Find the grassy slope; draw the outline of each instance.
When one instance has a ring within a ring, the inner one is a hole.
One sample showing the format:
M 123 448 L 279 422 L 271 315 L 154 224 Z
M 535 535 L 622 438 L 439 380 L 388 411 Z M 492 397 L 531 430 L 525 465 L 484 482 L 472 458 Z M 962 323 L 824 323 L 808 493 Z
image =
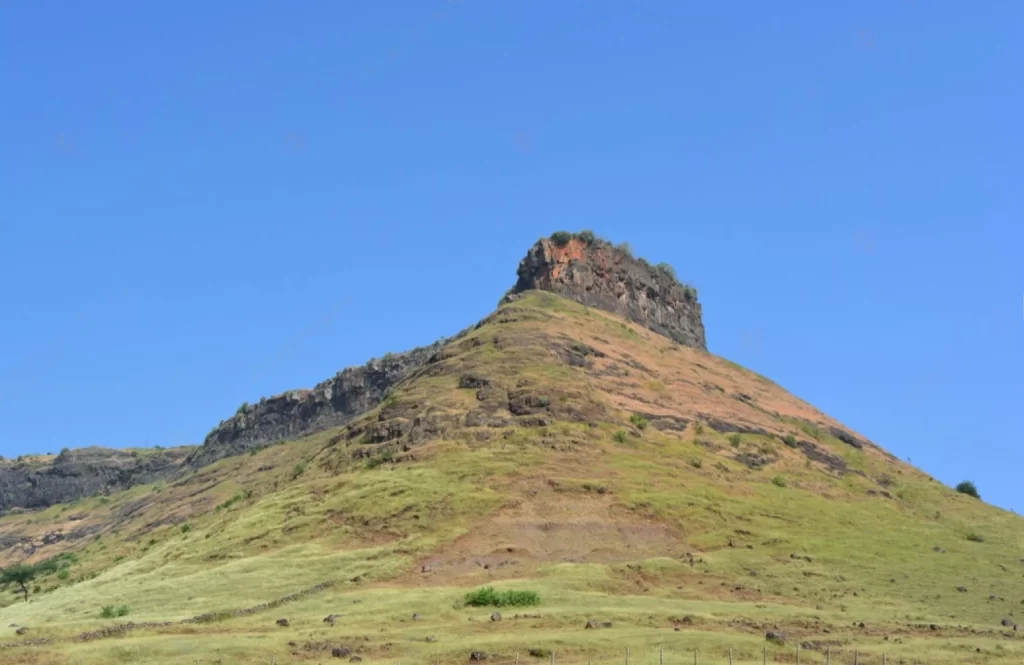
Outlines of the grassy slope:
M 348 644 L 368 660 L 462 661 L 476 648 L 510 659 L 535 647 L 555 648 L 561 662 L 617 659 L 628 645 L 636 662 L 651 662 L 660 647 L 675 656 L 694 648 L 717 660 L 733 647 L 737 661 L 759 661 L 766 631 L 777 625 L 791 638 L 787 647 L 770 646 L 770 657 L 787 661 L 800 640 L 832 644 L 833 660 L 852 662 L 852 652 L 931 662 L 997 659 L 1020 662 L 1024 647 L 999 621 L 1024 608 L 1024 525 L 1018 517 L 956 493 L 871 445 L 859 450 L 819 432 L 836 423 L 755 373 L 549 294 L 535 293 L 500 310 L 444 352 L 445 358 L 406 382 L 378 409 L 346 427 L 218 463 L 177 481 L 0 520 L 0 535 L 40 536 L 58 529 L 90 535 L 41 549 L 36 558 L 71 549 L 79 554 L 65 581 L 51 575 L 33 601 L 0 608 L 0 643 L 45 636 L 51 644 L 3 650 L 4 663 L 211 662 L 320 662 L 330 655 L 305 643 Z M 132 621 L 174 621 L 205 612 L 251 607 L 332 580 L 334 588 L 266 611 L 204 624 L 176 625 L 87 642 L 69 639 L 82 632 L 126 621 L 99 618 L 102 604 L 128 604 Z M 489 610 L 457 607 L 465 590 L 483 584 L 538 590 L 544 603 L 524 611 L 533 617 L 488 622 Z M 482 406 L 507 419 L 507 390 L 529 393 L 547 426 L 465 427 L 464 416 Z M 441 423 L 426 443 L 364 443 L 374 424 L 412 422 L 416 417 Z M 676 418 L 686 429 L 636 428 L 628 419 L 633 412 Z M 568 365 L 566 351 L 579 342 L 605 353 L 586 368 Z M 769 433 L 732 438 L 694 420 L 740 423 Z M 787 433 L 840 461 L 828 467 L 781 441 Z M 484 395 L 457 386 L 468 373 L 501 388 Z M 762 470 L 742 464 L 743 454 L 772 459 Z M 589 617 L 614 622 L 611 629 L 582 630 Z M 331 612 L 346 614 L 333 629 L 320 621 Z M 11 623 L 31 626 L 31 634 L 16 638 Z M 801 661 L 821 662 L 824 655 L 812 650 Z M 292 621 L 286 630 L 273 625 L 283 615 Z M 16 554 L 0 552 L 0 566 Z

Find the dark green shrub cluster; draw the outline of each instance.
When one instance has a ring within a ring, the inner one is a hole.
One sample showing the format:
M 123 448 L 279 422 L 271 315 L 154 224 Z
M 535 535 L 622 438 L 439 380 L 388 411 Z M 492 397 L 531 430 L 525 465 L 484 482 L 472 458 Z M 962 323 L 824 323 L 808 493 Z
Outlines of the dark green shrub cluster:
M 551 234 L 550 239 L 557 247 L 563 247 L 569 243 L 572 239 L 574 235 L 566 231 L 558 231 Z
M 101 616 L 104 618 L 111 618 L 122 617 L 128 615 L 131 609 L 126 605 L 114 606 L 116 605 L 104 605 L 101 609 Z
M 979 493 L 974 483 L 970 481 L 963 481 L 956 486 L 956 491 L 963 494 L 979 499 L 981 498 Z
M 741 444 L 742 436 L 738 433 L 734 433 L 729 435 L 728 439 L 730 443 L 733 447 L 737 447 Z
M 977 533 L 972 532 L 967 535 L 967 540 L 974 542 L 978 542 L 980 543 L 985 541 L 984 537 Z
M 636 427 L 641 430 L 645 430 L 648 425 L 648 420 L 641 415 L 637 413 L 633 413 L 630 417 L 630 422 Z
M 661 262 L 654 267 L 659 271 L 665 274 L 674 279 L 678 279 L 676 273 L 673 267 L 669 264 L 665 262 Z
M 491 587 L 485 587 L 466 594 L 465 605 L 480 607 L 486 606 L 503 607 L 511 607 L 532 606 L 540 604 L 540 597 L 536 592 L 527 590 L 519 591 L 512 590 L 498 591 Z
M 783 441 L 788 447 L 795 448 L 797 445 L 797 439 L 791 434 L 789 434 L 784 437 Z
M 771 482 L 778 487 L 782 488 L 786 487 L 786 482 L 785 478 L 780 475 L 777 475 L 772 478 Z
M 618 443 L 625 443 L 627 440 L 627 435 L 625 431 L 621 430 L 615 432 L 614 437 L 613 435 L 614 440 Z

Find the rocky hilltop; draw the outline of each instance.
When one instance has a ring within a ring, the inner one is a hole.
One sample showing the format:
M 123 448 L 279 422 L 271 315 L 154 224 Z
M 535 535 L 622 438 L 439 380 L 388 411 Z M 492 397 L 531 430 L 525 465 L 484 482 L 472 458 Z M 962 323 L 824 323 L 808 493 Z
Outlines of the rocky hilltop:
M 252 404 L 243 404 L 236 413 L 213 428 L 200 447 L 139 457 L 123 451 L 98 448 L 76 450 L 44 463 L 10 463 L 0 465 L 0 511 L 14 507 L 37 508 L 175 476 L 188 469 L 200 468 L 221 459 L 345 424 L 379 405 L 391 388 L 410 377 L 434 358 L 445 344 L 470 332 L 466 329 L 455 336 L 401 353 L 389 354 L 358 367 L 350 367 L 310 389 L 288 391 Z M 672 268 L 666 264 L 653 265 L 632 255 L 625 245 L 615 246 L 586 231 L 575 234 L 560 231 L 536 242 L 519 264 L 518 280 L 503 301 L 514 301 L 530 290 L 549 291 L 588 306 L 619 315 L 686 346 L 706 350 L 705 331 L 695 289 L 678 281 Z
M 95 447 L 67 450 L 52 458 L 37 458 L 0 462 L 0 512 L 15 508 L 43 508 L 59 503 L 69 502 L 98 493 L 113 493 L 137 485 L 171 478 L 178 473 L 189 448 L 156 449 L 139 452 Z
M 652 265 L 643 259 L 634 258 L 626 245 L 614 246 L 585 231 L 578 234 L 559 232 L 537 242 L 518 266 L 518 282 L 506 297 L 506 301 L 514 300 L 520 293 L 531 290 L 550 291 L 585 305 L 601 309 L 626 318 L 685 345 L 703 350 L 707 349 L 701 309 L 694 287 L 681 284 L 668 264 Z

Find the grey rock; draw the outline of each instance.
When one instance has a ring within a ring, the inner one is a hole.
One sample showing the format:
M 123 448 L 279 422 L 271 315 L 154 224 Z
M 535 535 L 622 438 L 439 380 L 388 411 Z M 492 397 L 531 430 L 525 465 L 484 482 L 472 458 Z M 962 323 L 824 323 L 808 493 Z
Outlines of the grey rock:
M 135 486 L 173 478 L 181 471 L 183 461 L 192 449 L 187 447 L 148 451 L 137 455 L 127 451 L 96 447 L 65 450 L 50 461 L 38 461 L 31 457 L 0 462 L 0 512 L 16 508 L 36 509 L 73 501 L 97 494 L 121 491 Z
M 768 641 L 779 643 L 783 643 L 787 640 L 785 634 L 780 631 L 767 631 L 765 638 Z
M 500 613 L 501 612 L 493 612 L 491 615 L 491 621 L 498 622 L 496 621 L 501 621 L 502 617 Z
M 289 625 L 289 620 L 285 618 L 281 618 L 276 621 L 276 625 L 283 627 L 288 627 Z
M 552 292 L 587 306 L 605 310 L 642 325 L 681 344 L 701 349 L 707 349 L 701 309 L 695 289 L 680 283 L 675 277 L 640 260 L 602 240 L 596 240 L 589 244 L 575 237 L 561 248 L 546 237 L 540 240 L 530 249 L 518 268 L 518 281 L 502 302 L 514 302 L 524 291 L 541 290 Z
M 460 338 L 470 331 L 468 327 L 453 338 L 439 340 L 430 345 L 374 359 L 362 366 L 347 368 L 309 390 L 292 390 L 261 400 L 240 410 L 212 430 L 201 445 L 188 456 L 186 463 L 191 468 L 202 467 L 223 458 L 241 454 L 282 441 L 296 438 L 342 425 L 377 406 L 383 399 L 389 389 L 433 360 L 446 343 Z M 378 431 L 371 435 L 388 437 L 396 433 L 388 431 Z
M 483 661 L 488 658 L 488 654 L 479 651 L 475 651 L 470 654 L 470 661 Z
M 345 657 L 351 655 L 351 649 L 344 646 L 336 647 L 331 649 L 331 655 L 338 658 Z

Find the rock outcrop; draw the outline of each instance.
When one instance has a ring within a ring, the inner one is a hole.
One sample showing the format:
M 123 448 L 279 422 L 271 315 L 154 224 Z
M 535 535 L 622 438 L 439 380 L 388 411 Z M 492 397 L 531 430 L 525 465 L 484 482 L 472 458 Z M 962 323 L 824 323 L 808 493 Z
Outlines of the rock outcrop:
M 154 449 L 136 452 L 98 447 L 65 450 L 55 457 L 42 459 L 29 457 L 0 463 L 0 511 L 6 511 L 16 507 L 29 509 L 40 508 L 76 500 L 99 493 L 109 493 L 124 490 L 133 486 L 173 478 L 179 471 L 190 448 Z
M 652 266 L 644 260 L 635 258 L 624 248 L 616 247 L 587 233 L 573 235 L 563 232 L 538 241 L 529 251 L 518 267 L 518 282 L 505 298 L 506 302 L 515 300 L 520 292 L 537 289 L 552 292 L 582 304 L 604 310 L 631 320 L 682 344 L 703 350 L 707 348 L 701 310 L 695 289 L 679 282 L 668 265 Z
M 363 366 L 347 368 L 309 390 L 295 390 L 260 400 L 258 404 L 242 406 L 236 414 L 213 429 L 203 442 L 188 458 L 187 465 L 194 468 L 204 466 L 225 457 L 236 455 L 285 440 L 292 439 L 342 425 L 377 406 L 389 390 L 425 364 L 449 340 L 443 339 L 428 346 L 371 360 Z

